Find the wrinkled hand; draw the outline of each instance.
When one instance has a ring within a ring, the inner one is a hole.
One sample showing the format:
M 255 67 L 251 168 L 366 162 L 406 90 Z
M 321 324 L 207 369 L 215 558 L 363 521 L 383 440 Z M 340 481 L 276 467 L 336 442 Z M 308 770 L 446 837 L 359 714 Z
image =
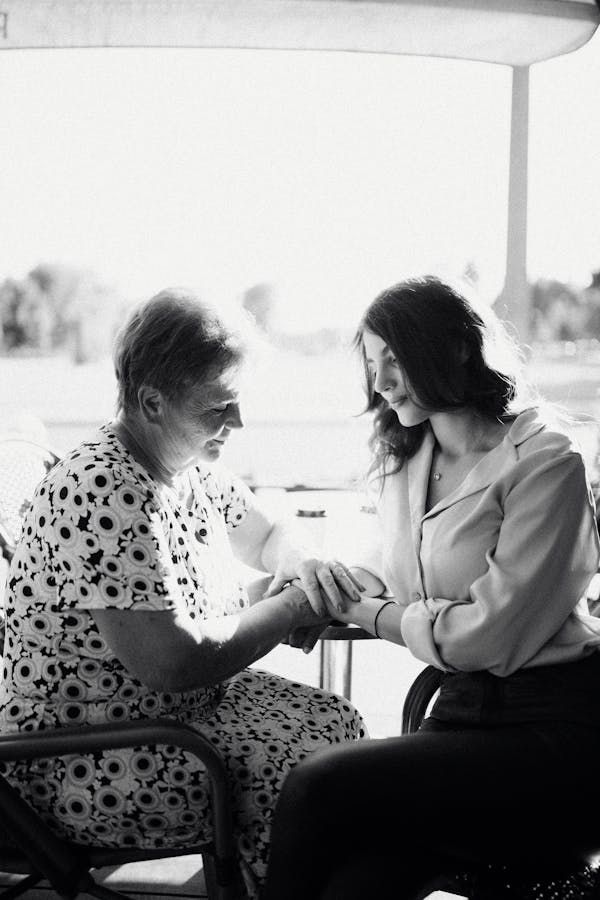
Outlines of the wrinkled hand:
M 328 622 L 316 624 L 318 625 L 298 627 L 292 631 L 284 642 L 295 648 L 301 648 L 303 652 L 308 654 L 313 650 L 321 635 L 327 628 L 330 623 Z
M 336 613 L 345 612 L 347 600 L 356 602 L 360 600 L 360 591 L 365 589 L 345 565 L 337 560 L 325 561 L 313 558 L 300 561 L 294 573 L 283 569 L 276 572 L 270 586 L 264 596 L 268 597 L 279 593 L 287 582 L 294 579 L 306 594 L 309 602 L 316 615 L 320 617 L 329 616 L 335 617 Z

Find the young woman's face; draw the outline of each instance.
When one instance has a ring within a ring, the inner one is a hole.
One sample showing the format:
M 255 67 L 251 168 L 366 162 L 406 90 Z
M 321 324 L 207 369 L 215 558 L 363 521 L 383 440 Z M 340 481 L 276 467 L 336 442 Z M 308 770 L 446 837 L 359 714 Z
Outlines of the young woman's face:
M 381 395 L 384 399 L 395 412 L 401 425 L 405 427 L 412 427 L 425 421 L 430 417 L 430 412 L 414 402 L 414 393 L 392 352 L 384 340 L 377 335 L 369 331 L 365 331 L 363 335 L 363 342 L 367 364 L 373 377 L 374 390 Z
M 193 458 L 211 461 L 218 458 L 224 445 L 233 429 L 243 427 L 240 410 L 239 397 L 239 377 L 237 369 L 231 369 L 200 385 L 192 387 L 181 404 L 169 404 L 164 427 L 168 432 L 173 449 L 179 458 Z

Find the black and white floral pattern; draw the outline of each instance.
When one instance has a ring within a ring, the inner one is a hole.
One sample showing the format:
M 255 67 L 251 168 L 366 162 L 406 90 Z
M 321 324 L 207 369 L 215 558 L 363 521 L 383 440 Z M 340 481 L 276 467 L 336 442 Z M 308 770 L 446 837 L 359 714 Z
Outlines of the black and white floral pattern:
M 182 693 L 152 691 L 129 673 L 111 651 L 96 628 L 90 610 L 109 607 L 133 610 L 186 609 L 193 618 L 235 613 L 249 604 L 229 546 L 228 533 L 242 521 L 253 497 L 243 484 L 218 470 L 192 469 L 173 490 L 160 485 L 129 455 L 109 426 L 103 427 L 96 441 L 85 443 L 59 463 L 40 484 L 27 514 L 8 580 L 3 684 L 0 696 L 0 727 L 2 733 L 166 715 L 198 726 L 223 753 L 231 774 L 238 845 L 250 895 L 254 897 L 266 870 L 270 823 L 278 792 L 288 770 L 313 749 L 364 735 L 361 719 L 351 705 L 337 696 L 254 669 L 246 669 L 225 683 Z M 9 778 L 64 834 L 80 842 L 127 846 L 176 846 L 205 834 L 210 827 L 207 789 L 202 768 L 186 752 L 164 747 L 144 747 L 5 766 Z

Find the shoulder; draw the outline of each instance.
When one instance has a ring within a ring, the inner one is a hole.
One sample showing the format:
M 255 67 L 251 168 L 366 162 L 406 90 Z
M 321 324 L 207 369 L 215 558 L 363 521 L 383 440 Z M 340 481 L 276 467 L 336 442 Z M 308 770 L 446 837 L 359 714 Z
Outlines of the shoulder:
M 507 437 L 514 447 L 518 459 L 525 459 L 530 456 L 539 455 L 560 459 L 564 457 L 581 457 L 581 453 L 572 433 L 557 422 L 533 408 L 524 411 L 516 417 L 509 430 Z
M 561 476 L 568 479 L 575 474 L 585 480 L 585 464 L 579 447 L 572 433 L 557 421 L 535 409 L 528 409 L 517 416 L 507 434 L 507 441 L 511 449 L 515 463 L 513 471 L 516 480 L 520 480 L 534 474 L 552 471 L 557 478 Z
M 158 501 L 153 481 L 106 429 L 102 428 L 94 438 L 84 442 L 65 455 L 56 465 L 40 485 L 38 493 L 48 501 L 63 507 L 85 505 L 92 501 L 108 504 L 118 497 L 125 507 L 139 508 L 142 503 Z

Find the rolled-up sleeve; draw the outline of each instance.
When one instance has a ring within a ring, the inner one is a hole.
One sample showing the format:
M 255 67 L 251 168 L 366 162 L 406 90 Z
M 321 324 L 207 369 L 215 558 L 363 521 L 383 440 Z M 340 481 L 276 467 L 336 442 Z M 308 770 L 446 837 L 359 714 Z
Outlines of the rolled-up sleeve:
M 409 649 L 420 659 L 450 671 L 472 671 L 486 669 L 497 675 L 507 675 L 528 663 L 561 628 L 577 604 L 598 565 L 598 537 L 590 494 L 581 457 L 576 453 L 559 454 L 556 458 L 534 453 L 519 462 L 511 485 L 503 501 L 504 515 L 496 544 L 486 552 L 487 570 L 473 582 L 464 600 L 430 598 L 408 605 L 403 618 L 402 635 Z

